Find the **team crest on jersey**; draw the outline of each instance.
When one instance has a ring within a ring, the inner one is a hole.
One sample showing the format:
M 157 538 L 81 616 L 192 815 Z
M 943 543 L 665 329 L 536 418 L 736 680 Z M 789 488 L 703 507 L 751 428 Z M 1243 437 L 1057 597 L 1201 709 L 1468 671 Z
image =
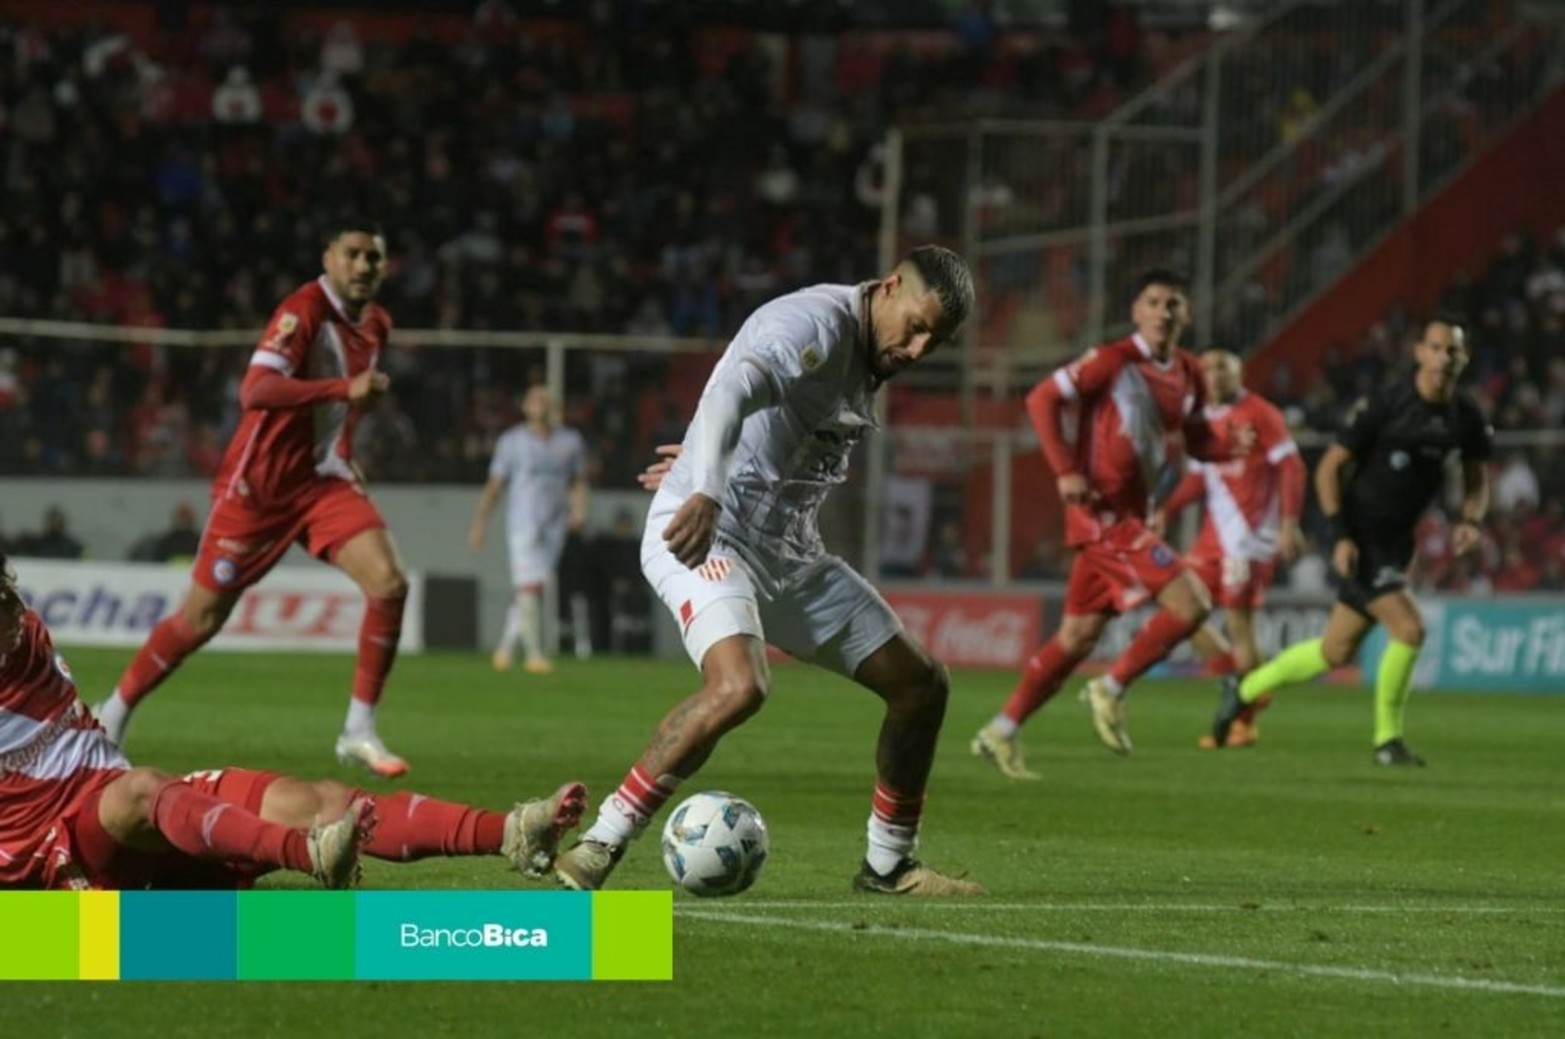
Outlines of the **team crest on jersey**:
M 216 560 L 212 566 L 212 575 L 217 584 L 226 585 L 234 581 L 237 576 L 237 567 L 233 559 L 225 557 Z
M 1153 563 L 1160 568 L 1167 568 L 1174 564 L 1176 556 L 1173 550 L 1167 545 L 1161 542 L 1152 546 L 1150 555 Z
M 731 561 L 723 557 L 710 557 L 707 562 L 697 569 L 697 574 L 704 580 L 714 583 L 722 582 L 731 571 L 732 566 Z
M 288 337 L 298 327 L 298 320 L 297 316 L 290 312 L 285 312 L 280 318 L 277 325 L 276 338 L 281 339 Z
M 804 371 L 812 371 L 819 367 L 824 360 L 824 356 L 818 345 L 812 343 L 805 348 L 801 355 L 801 363 Z

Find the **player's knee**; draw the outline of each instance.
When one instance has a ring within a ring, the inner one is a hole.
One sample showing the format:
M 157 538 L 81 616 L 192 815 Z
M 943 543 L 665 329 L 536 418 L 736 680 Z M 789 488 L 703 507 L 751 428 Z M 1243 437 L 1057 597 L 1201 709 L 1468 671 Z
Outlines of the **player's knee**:
M 714 677 L 707 682 L 705 690 L 726 726 L 735 725 L 756 714 L 764 704 L 769 691 L 769 680 L 766 675 L 747 670 Z
M 204 642 L 215 636 L 226 621 L 230 609 L 224 603 L 216 603 L 188 605 L 184 610 L 184 617 L 194 634 Z
M 1322 656 L 1331 669 L 1335 669 L 1348 665 L 1357 647 L 1353 644 L 1340 640 L 1324 639 L 1321 646 Z
M 1089 655 L 1097 645 L 1101 632 L 1101 628 L 1095 627 L 1065 625 L 1057 635 L 1062 649 L 1071 656 L 1080 657 Z
M 943 712 L 949 697 L 951 685 L 949 671 L 945 666 L 937 661 L 930 660 L 908 684 L 912 698 L 916 706 L 922 710 L 937 710 Z
M 311 783 L 311 788 L 316 801 L 314 813 L 321 822 L 332 822 L 345 814 L 349 806 L 362 793 L 356 789 L 334 780 L 319 780 Z
M 403 600 L 408 594 L 408 583 L 406 575 L 400 567 L 394 564 L 388 564 L 385 568 L 378 571 L 366 582 L 365 591 L 370 598 L 386 600 Z
M 1420 648 L 1424 643 L 1426 635 L 1426 630 L 1421 618 L 1416 616 L 1409 616 L 1388 629 L 1388 633 L 1393 640 L 1415 648 Z
M 122 778 L 122 795 L 129 813 L 140 819 L 151 821 L 156 800 L 161 791 L 172 782 L 176 782 L 176 777 L 150 768 L 137 767 L 129 770 Z

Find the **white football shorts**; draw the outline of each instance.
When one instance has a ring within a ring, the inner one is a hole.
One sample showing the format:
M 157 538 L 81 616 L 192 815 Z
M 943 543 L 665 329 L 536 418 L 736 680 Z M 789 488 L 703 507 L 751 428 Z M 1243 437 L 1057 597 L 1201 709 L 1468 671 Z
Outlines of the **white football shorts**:
M 705 564 L 692 571 L 668 551 L 662 533 L 680 502 L 658 496 L 649 514 L 642 541 L 642 566 L 645 577 L 679 624 L 687 653 L 698 669 L 711 645 L 734 635 L 751 635 L 795 657 L 852 679 L 862 662 L 904 630 L 899 618 L 875 589 L 843 560 L 829 554 L 804 564 L 790 563 L 785 568 L 755 550 L 743 550 L 719 536 Z
M 553 524 L 510 529 L 508 533 L 508 546 L 513 586 L 520 587 L 547 583 L 556 571 L 567 535 L 567 525 L 563 520 Z

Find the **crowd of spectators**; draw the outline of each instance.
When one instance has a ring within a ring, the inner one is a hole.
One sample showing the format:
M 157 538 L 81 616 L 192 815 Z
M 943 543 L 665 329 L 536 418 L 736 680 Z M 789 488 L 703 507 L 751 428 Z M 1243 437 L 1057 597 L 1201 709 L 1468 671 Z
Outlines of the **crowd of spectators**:
M 801 282 L 862 279 L 875 269 L 884 128 L 900 117 L 1017 110 L 1055 115 L 1101 113 L 1141 84 L 1171 47 L 1167 34 L 1142 31 L 1130 6 L 1086 3 L 1071 30 L 1003 32 L 980 3 L 945 30 L 764 33 L 692 20 L 687 5 L 605 1 L 564 6 L 556 19 L 521 20 L 503 0 L 484 0 L 469 21 L 294 23 L 272 4 L 193 15 L 181 4 L 158 5 L 163 21 L 152 34 L 95 25 L 0 24 L 0 172 L 8 205 L 0 216 L 0 315 L 195 329 L 257 329 L 278 300 L 318 269 L 322 224 L 346 209 L 380 215 L 389 233 L 393 268 L 383 298 L 400 327 L 720 337 L 759 302 Z M 244 351 L 185 350 L 76 341 L 10 339 L 0 353 L 0 472 L 207 475 L 233 425 Z M 521 389 L 541 372 L 540 357 L 520 352 L 421 349 L 406 338 L 386 363 L 398 387 L 365 429 L 375 476 L 393 479 L 476 478 Z M 628 483 L 642 392 L 665 381 L 668 363 L 653 356 L 576 358 L 569 373 L 577 420 L 593 422 L 606 482 Z

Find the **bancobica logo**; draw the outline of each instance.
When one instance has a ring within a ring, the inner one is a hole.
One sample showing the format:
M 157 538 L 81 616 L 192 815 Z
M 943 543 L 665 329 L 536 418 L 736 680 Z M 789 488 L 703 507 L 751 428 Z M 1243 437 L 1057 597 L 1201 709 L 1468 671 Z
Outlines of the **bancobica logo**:
M 511 927 L 497 923 L 486 923 L 478 927 L 464 928 L 425 928 L 413 923 L 402 923 L 400 927 L 400 946 L 406 948 L 548 948 L 548 932 L 542 928 Z

